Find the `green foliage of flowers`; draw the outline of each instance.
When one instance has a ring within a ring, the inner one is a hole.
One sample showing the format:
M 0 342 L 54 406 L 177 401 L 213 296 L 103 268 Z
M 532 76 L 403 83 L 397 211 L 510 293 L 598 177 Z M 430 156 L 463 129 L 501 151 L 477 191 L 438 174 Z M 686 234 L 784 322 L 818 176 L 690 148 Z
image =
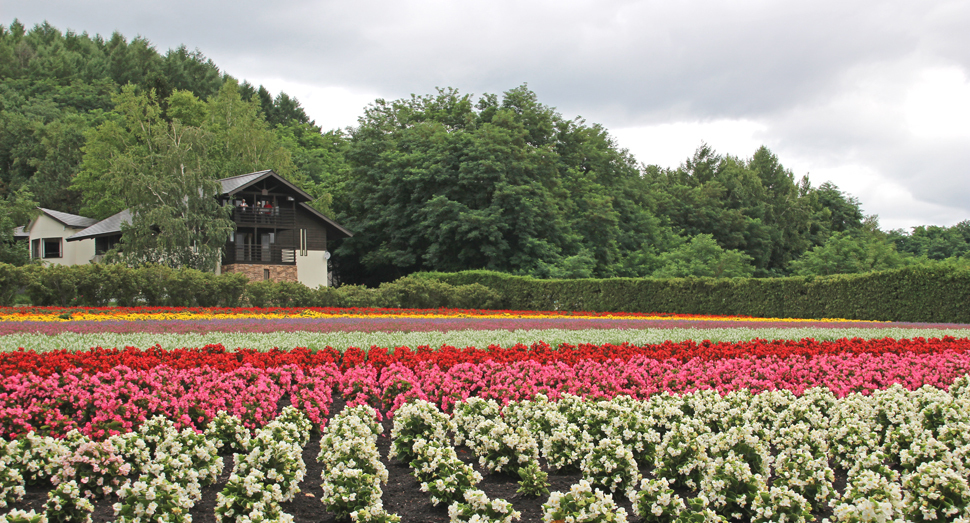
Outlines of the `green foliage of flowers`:
M 638 467 L 631 450 L 616 439 L 603 438 L 581 459 L 580 469 L 583 474 L 583 478 L 595 486 L 600 486 L 612 493 L 625 493 L 632 499 L 634 495 L 632 490 L 641 479 Z
M 377 412 L 366 404 L 342 409 L 324 429 L 321 439 L 321 452 L 316 459 L 323 464 L 321 501 L 328 512 L 341 519 L 349 517 L 354 521 L 381 523 L 399 521 L 401 517 L 385 512 L 381 501 L 382 491 L 381 485 L 388 482 L 388 471 L 381 461 L 377 445 L 377 437 L 383 430 L 377 419 Z
M 413 446 L 413 452 L 415 457 L 410 464 L 414 474 L 420 483 L 420 491 L 430 494 L 432 505 L 436 506 L 440 503 L 449 504 L 462 498 L 463 492 L 478 484 L 482 479 L 481 474 L 459 459 L 453 447 L 438 440 L 430 440 L 418 439 Z
M 248 451 L 251 435 L 240 419 L 232 415 L 225 411 L 219 411 L 216 415 L 209 423 L 205 431 L 206 436 L 214 441 L 220 452 L 226 454 L 234 452 L 244 453 Z
M 416 452 L 412 449 L 418 441 L 430 439 L 443 442 L 450 441 L 448 433 L 454 429 L 454 424 L 448 415 L 444 414 L 436 405 L 423 400 L 415 400 L 404 405 L 395 412 L 391 436 L 392 442 L 389 458 L 396 458 L 405 462 L 410 462 L 416 458 Z
M 948 460 L 924 462 L 912 472 L 903 476 L 903 487 L 905 494 L 903 501 L 904 512 L 908 520 L 919 523 L 952 521 L 957 517 L 970 518 L 970 489 L 968 485 L 966 464 L 958 465 Z
M 599 489 L 593 489 L 590 483 L 584 479 L 573 485 L 567 493 L 555 492 L 551 493 L 548 501 L 542 505 L 543 515 L 543 522 L 550 523 L 557 521 L 571 521 L 577 523 L 624 523 L 628 521 L 625 509 L 616 506 L 611 495 L 603 492 Z
M 671 521 L 678 517 L 682 511 L 686 510 L 686 506 L 682 498 L 671 489 L 669 480 L 665 478 L 643 479 L 633 504 L 633 512 L 645 523 L 663 523 Z
M 226 486 L 216 497 L 215 515 L 218 522 L 291 522 L 293 517 L 282 511 L 279 504 L 293 499 L 306 472 L 299 441 L 305 441 L 309 438 L 310 422 L 293 413 L 289 412 L 259 429 L 251 440 L 248 454 L 234 454 L 234 467 Z
M 20 471 L 27 485 L 34 485 L 49 481 L 52 476 L 57 473 L 60 467 L 60 461 L 70 453 L 68 447 L 61 442 L 49 436 L 39 436 L 32 431 L 16 440 L 11 456 L 12 462 Z
M 186 492 L 186 488 L 166 477 L 164 473 L 144 475 L 135 481 L 126 483 L 118 492 L 120 502 L 113 505 L 117 523 L 145 523 L 149 522 L 170 523 L 190 523 L 192 518 L 189 512 L 195 501 L 195 497 Z
M 775 478 L 772 486 L 783 486 L 802 496 L 815 507 L 824 507 L 836 494 L 833 484 L 834 480 L 834 471 L 830 468 L 826 456 L 815 457 L 807 448 L 798 448 L 783 451 L 775 458 L 774 467 Z
M 48 493 L 48 500 L 45 505 L 45 513 L 50 520 L 58 522 L 91 523 L 92 519 L 91 515 L 95 507 L 91 501 L 80 495 L 80 489 L 76 481 L 72 480 L 61 483 Z
M 464 502 L 457 501 L 448 506 L 448 512 L 451 523 L 510 523 L 514 520 L 521 519 L 521 513 L 512 509 L 512 504 L 503 499 L 490 500 L 483 491 L 476 489 L 469 489 L 464 492 Z
M 527 465 L 519 468 L 517 472 L 520 478 L 518 483 L 519 487 L 516 492 L 528 497 L 538 497 L 549 493 L 548 473 L 541 470 L 539 466 L 538 462 L 531 462 Z
M 378 499 L 377 503 L 366 508 L 355 511 L 350 514 L 351 521 L 355 523 L 398 523 L 402 520 L 399 515 L 387 512 L 383 507 L 382 503 Z
M 107 496 L 115 492 L 121 484 L 122 478 L 127 476 L 131 470 L 131 466 L 118 455 L 116 449 L 108 442 L 87 442 L 80 445 L 77 450 L 62 460 L 62 469 L 52 477 L 52 482 L 56 485 L 66 481 L 76 480 L 81 489 L 81 495 L 90 499 L 96 499 Z
M 39 514 L 32 510 L 26 511 L 19 509 L 15 509 L 5 514 L 0 516 L 0 523 L 47 523 L 48 519 L 44 513 Z
M 679 487 L 697 488 L 702 477 L 706 466 L 710 459 L 706 451 L 706 442 L 709 437 L 709 429 L 695 422 L 688 422 L 686 419 L 684 423 L 675 423 L 664 436 L 661 443 L 658 447 L 654 462 L 655 474 L 659 477 L 666 477 Z
M 25 482 L 23 477 L 19 470 L 13 465 L 14 457 L 18 445 L 14 442 L 7 442 L 0 440 L 0 508 L 6 507 L 8 503 L 22 498 L 25 494 L 24 486 Z
M 761 489 L 755 496 L 751 505 L 751 523 L 772 523 L 780 521 L 795 523 L 803 523 L 814 520 L 811 511 L 811 506 L 803 496 L 784 486 L 773 486 L 766 491 Z

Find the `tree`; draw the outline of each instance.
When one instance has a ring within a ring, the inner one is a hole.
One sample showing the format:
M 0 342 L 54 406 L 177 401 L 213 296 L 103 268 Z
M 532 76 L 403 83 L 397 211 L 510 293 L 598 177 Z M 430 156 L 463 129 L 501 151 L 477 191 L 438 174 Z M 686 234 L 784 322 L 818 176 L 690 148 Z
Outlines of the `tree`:
M 790 264 L 794 274 L 805 276 L 815 276 L 856 273 L 893 269 L 920 262 L 917 258 L 899 253 L 893 244 L 887 241 L 883 235 L 856 231 L 834 232 L 823 245 L 815 247 Z
M 165 120 L 153 92 L 141 92 L 129 83 L 116 98 L 115 116 L 92 132 L 84 149 L 83 169 L 75 179 L 75 187 L 85 195 L 86 211 L 90 214 L 102 218 L 128 208 L 132 215 L 131 223 L 122 227 L 122 240 L 117 255 L 108 257 L 133 265 L 152 263 L 209 270 L 215 268 L 220 251 L 233 228 L 227 209 L 220 206 L 218 200 L 221 188 L 210 160 L 211 137 L 204 127 L 190 124 L 205 122 L 208 113 L 205 105 L 190 93 L 177 91 L 167 100 L 172 120 Z
M 685 242 L 679 247 L 659 255 L 660 268 L 655 271 L 651 276 L 658 278 L 689 277 L 688 276 L 717 278 L 750 277 L 755 272 L 751 257 L 739 251 L 721 248 L 710 234 L 700 234 Z
M 211 174 L 206 162 L 204 132 L 198 128 L 184 125 L 175 119 L 153 138 L 156 143 L 154 158 L 132 173 L 129 199 L 132 216 L 130 224 L 123 224 L 119 256 L 129 265 L 141 265 L 147 263 L 162 264 L 177 268 L 186 267 L 211 271 L 216 267 L 227 238 L 235 230 L 230 215 L 231 208 L 220 206 L 221 185 Z
M 917 256 L 924 256 L 932 260 L 942 260 L 957 257 L 970 257 L 970 221 L 963 221 L 951 227 L 929 226 L 922 226 L 914 227 L 910 233 L 899 230 L 890 231 L 888 238 L 900 252 L 908 253 Z
M 0 263 L 5 263 L 13 265 L 25 265 L 29 260 L 29 253 L 27 243 L 16 241 L 14 237 L 14 229 L 27 225 L 38 213 L 37 205 L 30 191 L 25 188 L 21 188 L 4 201 L 0 207 Z
M 608 276 L 616 274 L 618 266 L 633 272 L 638 268 L 619 264 L 637 259 L 629 256 L 659 235 L 660 224 L 650 213 L 646 190 L 635 163 L 625 151 L 618 151 L 606 132 L 600 126 L 587 126 L 580 120 L 565 120 L 552 109 L 537 102 L 535 94 L 522 85 L 499 96 L 485 95 L 476 100 L 453 89 L 441 89 L 435 94 L 390 102 L 380 99 L 366 109 L 358 127 L 351 130 L 345 155 L 349 168 L 343 191 L 336 192 L 333 205 L 340 212 L 338 219 L 356 233 L 338 249 L 344 273 L 351 281 L 375 283 L 422 270 L 452 271 L 479 268 L 539 276 Z

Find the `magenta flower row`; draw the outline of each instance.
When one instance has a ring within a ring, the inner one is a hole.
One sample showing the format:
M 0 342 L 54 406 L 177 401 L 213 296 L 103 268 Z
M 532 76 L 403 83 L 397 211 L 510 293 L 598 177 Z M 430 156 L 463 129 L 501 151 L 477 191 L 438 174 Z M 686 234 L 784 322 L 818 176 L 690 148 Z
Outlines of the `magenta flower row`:
M 970 373 L 970 354 L 947 351 L 932 354 L 834 355 L 806 357 L 674 361 L 660 361 L 639 356 L 624 362 L 619 361 L 540 364 L 535 361 L 462 363 L 445 370 L 430 362 L 410 368 L 395 363 L 380 371 L 367 365 L 341 370 L 331 363 L 304 371 L 295 366 L 260 369 L 246 366 L 227 372 L 206 367 L 177 370 L 165 366 L 139 371 L 123 367 L 88 375 L 76 370 L 40 378 L 30 373 L 6 377 L 0 388 L 0 437 L 13 438 L 31 431 L 59 436 L 75 428 L 96 439 L 133 430 L 151 416 L 162 414 L 182 426 L 200 430 L 221 410 L 240 417 L 251 430 L 273 419 L 286 398 L 320 428 L 325 422 L 335 392 L 343 395 L 350 405 L 368 403 L 389 414 L 410 398 L 427 399 L 450 411 L 455 402 L 474 396 L 496 399 L 501 402 L 528 399 L 541 392 L 555 399 L 566 393 L 592 398 L 611 398 L 621 394 L 643 399 L 660 392 L 687 393 L 701 389 L 714 389 L 724 393 L 745 388 L 754 393 L 785 388 L 797 395 L 812 387 L 827 387 L 840 397 L 856 392 L 865 394 L 898 383 L 911 390 L 924 385 L 945 388 L 957 378 Z

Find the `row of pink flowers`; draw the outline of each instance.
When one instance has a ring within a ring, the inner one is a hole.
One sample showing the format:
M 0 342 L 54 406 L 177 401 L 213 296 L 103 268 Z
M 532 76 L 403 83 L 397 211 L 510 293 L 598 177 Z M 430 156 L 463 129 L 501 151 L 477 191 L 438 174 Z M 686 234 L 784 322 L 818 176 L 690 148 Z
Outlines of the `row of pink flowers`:
M 853 392 L 868 393 L 898 383 L 912 390 L 924 385 L 946 388 L 953 380 L 970 372 L 970 354 L 951 350 L 930 354 L 851 354 L 707 360 L 658 360 L 639 356 L 626 360 L 539 363 L 535 361 L 462 363 L 444 370 L 429 361 L 410 368 L 395 362 L 382 370 L 364 364 L 342 371 L 332 363 L 304 370 L 292 365 L 268 368 L 243 367 L 226 372 L 210 368 L 178 369 L 162 366 L 140 371 L 122 367 L 87 375 L 74 371 L 42 377 L 27 373 L 6 378 L 0 388 L 0 436 L 10 439 L 32 430 L 59 436 L 74 428 L 96 439 L 132 430 L 149 417 L 160 414 L 176 421 L 180 427 L 203 428 L 221 409 L 240 417 L 252 429 L 274 418 L 283 398 L 288 396 L 293 405 L 306 413 L 318 428 L 324 424 L 335 392 L 341 393 L 350 405 L 368 403 L 390 414 L 411 397 L 433 401 L 449 412 L 456 402 L 475 395 L 504 402 L 527 399 L 540 392 L 556 399 L 565 393 L 594 398 L 611 398 L 620 394 L 643 398 L 660 392 L 685 393 L 707 388 L 725 392 L 746 388 L 754 393 L 775 389 L 788 389 L 797 395 L 812 387 L 827 387 L 840 397 Z
M 13 438 L 31 431 L 60 436 L 74 429 L 96 439 L 133 430 L 150 417 L 160 414 L 174 421 L 179 428 L 190 427 L 201 430 L 221 410 L 239 417 L 250 430 L 263 425 L 276 417 L 281 400 L 287 395 L 291 403 L 305 413 L 313 423 L 322 426 L 329 413 L 333 391 L 340 376 L 340 370 L 331 363 L 303 371 L 295 365 L 264 369 L 246 366 L 230 371 L 222 371 L 209 368 L 175 369 L 163 365 L 143 371 L 120 367 L 90 375 L 78 369 L 43 377 L 29 373 L 5 377 L 0 390 L 0 437 Z

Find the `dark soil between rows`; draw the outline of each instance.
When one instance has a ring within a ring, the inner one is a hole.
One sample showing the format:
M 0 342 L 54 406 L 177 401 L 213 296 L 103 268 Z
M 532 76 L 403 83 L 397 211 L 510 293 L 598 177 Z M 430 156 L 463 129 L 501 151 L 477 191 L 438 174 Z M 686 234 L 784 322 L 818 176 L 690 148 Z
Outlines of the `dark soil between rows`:
M 431 504 L 429 495 L 419 490 L 419 484 L 406 463 L 386 459 L 390 448 L 391 421 L 386 419 L 383 423 L 384 431 L 378 439 L 378 448 L 389 473 L 389 482 L 383 488 L 382 500 L 386 510 L 401 516 L 402 523 L 433 523 L 448 522 L 447 506 L 441 503 L 436 507 Z M 292 502 L 282 504 L 282 509 L 294 517 L 294 523 L 317 523 L 346 522 L 350 519 L 338 520 L 325 510 L 320 500 L 322 467 L 316 459 L 320 451 L 320 436 L 312 436 L 302 455 L 307 471 L 299 491 Z M 500 498 L 509 501 L 521 514 L 521 523 L 542 522 L 542 504 L 547 501 L 548 496 L 533 498 L 518 493 L 518 479 L 504 474 L 487 474 L 478 466 L 477 459 L 467 447 L 457 447 L 457 454 L 464 462 L 472 464 L 485 478 L 476 486 L 493 499 Z M 224 458 L 225 467 L 217 483 L 202 489 L 202 499 L 191 510 L 193 523 L 215 523 L 216 496 L 225 486 L 232 470 L 233 460 L 231 455 Z M 26 487 L 26 495 L 22 501 L 10 504 L 9 508 L 42 511 L 50 487 Z M 549 491 L 565 492 L 582 479 L 581 472 L 567 473 L 549 471 Z M 94 523 L 115 522 L 113 505 L 119 498 L 112 497 L 95 501 L 95 510 L 92 516 Z M 614 498 L 617 505 L 624 508 L 631 523 L 640 521 L 633 513 L 631 504 L 622 493 L 615 493 Z M 837 470 L 835 488 L 841 492 L 845 484 L 845 475 Z M 345 404 L 342 398 L 335 397 L 331 414 L 339 413 Z M 816 514 L 819 521 L 831 512 L 827 509 L 824 514 Z M 281 408 L 289 404 L 288 398 L 281 402 Z M 539 461 L 543 469 L 548 471 L 543 459 Z M 678 492 L 686 499 L 688 492 Z

